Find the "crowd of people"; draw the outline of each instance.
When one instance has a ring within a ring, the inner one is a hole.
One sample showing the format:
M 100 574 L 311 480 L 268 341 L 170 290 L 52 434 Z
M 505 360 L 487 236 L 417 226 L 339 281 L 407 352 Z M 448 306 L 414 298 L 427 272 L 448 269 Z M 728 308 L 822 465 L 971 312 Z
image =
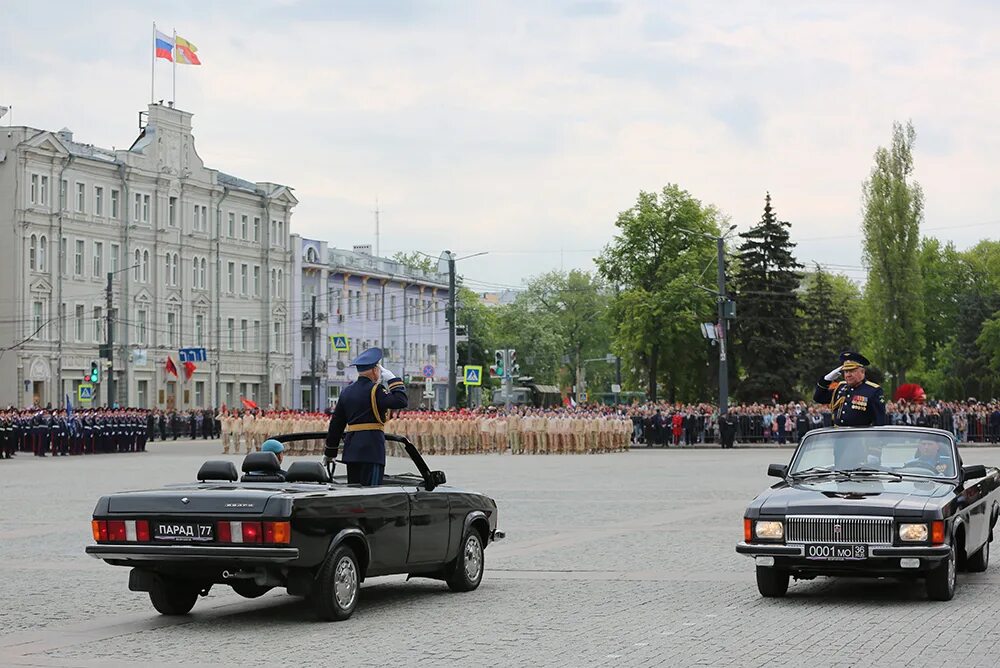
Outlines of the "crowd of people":
M 384 426 L 387 433 L 406 436 L 422 453 L 454 455 L 509 452 L 513 454 L 579 454 L 617 452 L 636 445 L 659 447 L 738 442 L 753 444 L 798 442 L 809 430 L 833 425 L 829 407 L 799 402 L 772 405 L 760 403 L 732 405 L 729 415 L 721 418 L 714 404 L 645 403 L 614 406 L 580 404 L 574 407 L 540 408 L 523 407 L 485 407 L 452 411 L 405 411 L 392 414 Z M 16 452 L 55 456 L 144 451 L 148 441 L 222 437 L 223 454 L 258 451 L 266 438 L 283 433 L 327 432 L 330 414 L 298 411 L 265 411 L 254 409 L 196 409 L 187 411 L 101 408 L 73 410 L 33 407 L 0 411 L 0 458 L 10 458 Z M 886 403 L 887 424 L 935 427 L 952 432 L 959 442 L 1000 443 L 1000 401 Z M 323 454 L 324 438 L 289 442 L 287 454 L 317 456 Z M 387 454 L 402 455 L 402 445 L 389 441 Z

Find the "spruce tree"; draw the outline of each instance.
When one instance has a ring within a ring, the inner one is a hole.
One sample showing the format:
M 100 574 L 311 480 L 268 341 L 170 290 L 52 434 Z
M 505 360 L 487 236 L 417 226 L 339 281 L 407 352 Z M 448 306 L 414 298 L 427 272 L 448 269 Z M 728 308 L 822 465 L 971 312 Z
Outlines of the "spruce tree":
M 734 279 L 737 296 L 737 316 L 734 322 L 735 347 L 741 364 L 741 377 L 734 393 L 742 401 L 768 401 L 775 395 L 786 401 L 796 395 L 801 326 L 799 318 L 800 302 L 797 291 L 801 281 L 800 266 L 793 254 L 794 245 L 789 238 L 790 223 L 777 220 L 768 192 L 762 218 L 758 224 L 739 236 L 743 239 L 737 254 L 738 267 Z
M 803 319 L 800 352 L 800 367 L 802 371 L 802 384 L 808 394 L 812 393 L 812 387 L 828 372 L 837 365 L 837 354 L 853 347 L 850 308 L 837 294 L 829 274 L 816 264 L 815 272 L 809 278 L 802 302 Z

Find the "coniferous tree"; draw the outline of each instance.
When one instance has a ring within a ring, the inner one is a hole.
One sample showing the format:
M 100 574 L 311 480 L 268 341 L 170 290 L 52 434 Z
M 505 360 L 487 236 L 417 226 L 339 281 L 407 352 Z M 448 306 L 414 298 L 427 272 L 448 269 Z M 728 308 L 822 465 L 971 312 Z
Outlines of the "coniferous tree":
M 796 394 L 800 338 L 799 299 L 797 292 L 801 281 L 800 266 L 792 253 L 794 246 L 789 237 L 789 223 L 778 220 L 771 206 L 771 198 L 768 192 L 761 221 L 747 232 L 740 235 L 743 241 L 738 250 L 738 266 L 734 279 L 737 295 L 737 316 L 734 322 L 735 346 L 743 370 L 734 394 L 743 401 L 769 401 L 775 394 L 784 401 Z
M 837 356 L 842 350 L 853 348 L 851 315 L 851 305 L 846 303 L 837 292 L 829 274 L 817 265 L 802 299 L 803 320 L 800 353 L 800 367 L 802 371 L 802 385 L 809 394 L 813 385 L 836 365 Z

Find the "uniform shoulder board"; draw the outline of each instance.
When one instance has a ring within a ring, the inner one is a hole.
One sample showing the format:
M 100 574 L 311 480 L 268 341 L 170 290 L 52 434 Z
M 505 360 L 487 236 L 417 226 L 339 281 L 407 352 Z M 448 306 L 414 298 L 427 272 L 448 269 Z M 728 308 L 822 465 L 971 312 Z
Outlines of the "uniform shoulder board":
M 870 381 L 868 381 L 866 379 L 865 383 L 870 386 L 875 388 L 879 388 L 881 386 L 880 385 Z

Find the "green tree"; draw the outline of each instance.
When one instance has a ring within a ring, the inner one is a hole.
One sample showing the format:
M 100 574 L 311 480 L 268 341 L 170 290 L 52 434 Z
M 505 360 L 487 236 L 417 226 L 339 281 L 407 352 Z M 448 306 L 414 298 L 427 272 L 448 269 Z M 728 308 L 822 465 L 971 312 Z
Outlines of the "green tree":
M 430 274 L 436 273 L 437 267 L 437 262 L 432 258 L 425 254 L 415 251 L 409 253 L 400 251 L 396 253 L 392 256 L 392 260 L 410 268 L 420 270 Z
M 552 314 L 539 311 L 531 306 L 530 302 L 521 295 L 512 303 L 496 308 L 497 325 L 494 349 L 516 349 L 521 376 L 531 376 L 537 383 L 548 384 L 558 384 L 561 361 L 565 344 L 560 332 L 557 318 Z M 490 351 L 490 365 L 494 362 Z
M 852 307 L 851 301 L 857 302 L 859 295 L 857 288 L 847 280 L 847 285 L 854 289 L 850 300 L 844 298 L 842 282 L 840 288 L 831 275 L 816 264 L 815 271 L 804 278 L 805 290 L 802 302 L 803 321 L 800 366 L 802 370 L 802 386 L 809 396 L 815 383 L 836 364 L 837 356 L 841 351 L 854 348 L 851 317 Z
M 499 384 L 489 378 L 489 374 L 485 372 L 488 366 L 493 363 L 493 351 L 497 336 L 498 323 L 497 311 L 482 304 L 478 294 L 467 287 L 459 286 L 456 296 L 456 325 L 467 328 L 469 342 L 459 342 L 456 347 L 457 361 L 459 365 L 476 365 L 484 367 L 484 374 L 482 387 L 487 400 L 492 387 Z M 458 383 L 459 404 L 468 405 L 468 397 L 464 383 Z
M 798 290 L 802 276 L 798 270 L 802 268 L 793 255 L 794 243 L 790 242 L 789 223 L 778 219 L 771 206 L 771 198 L 768 192 L 761 221 L 740 236 L 743 240 L 738 249 L 737 264 L 734 280 L 737 295 L 738 315 L 734 323 L 734 347 L 741 364 L 743 374 L 734 393 L 744 401 L 768 400 L 776 393 L 784 401 L 796 394 L 799 350 L 801 346 Z
M 630 381 L 646 380 L 649 398 L 655 401 L 661 376 L 668 385 L 670 401 L 676 400 L 679 388 L 690 394 L 705 392 L 709 349 L 700 335 L 699 323 L 715 319 L 715 299 L 699 287 L 705 270 L 715 262 L 715 238 L 719 235 L 720 214 L 714 207 L 705 205 L 677 185 L 669 184 L 659 193 L 641 192 L 633 206 L 619 214 L 616 223 L 617 235 L 596 260 L 600 275 L 611 284 L 620 287 L 610 310 L 615 351 L 625 360 Z
M 907 371 L 917 363 L 924 346 L 924 315 L 920 269 L 918 261 L 919 228 L 923 213 L 923 195 L 920 186 L 912 179 L 913 169 L 912 147 L 915 139 L 915 132 L 911 122 L 904 126 L 894 122 L 891 147 L 878 147 L 875 153 L 875 164 L 868 179 L 863 186 L 863 257 L 868 272 L 865 293 L 866 308 L 869 319 L 866 330 L 874 361 L 892 375 L 892 381 L 899 384 L 905 383 Z
M 936 238 L 923 238 L 917 256 L 921 276 L 922 300 L 925 308 L 924 337 L 922 355 L 923 369 L 929 373 L 940 369 L 941 361 L 938 356 L 943 346 L 955 336 L 962 320 L 959 305 L 962 294 L 967 290 L 970 282 L 969 267 L 952 243 L 943 245 Z

